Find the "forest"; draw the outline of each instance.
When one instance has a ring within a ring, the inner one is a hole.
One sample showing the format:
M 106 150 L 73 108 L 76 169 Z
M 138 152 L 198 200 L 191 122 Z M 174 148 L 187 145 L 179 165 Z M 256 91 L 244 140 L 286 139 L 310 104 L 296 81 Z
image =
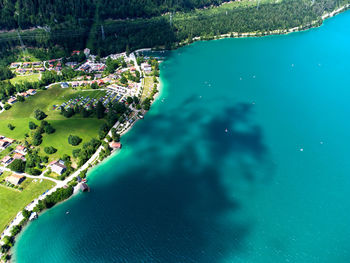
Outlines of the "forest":
M 318 21 L 317 25 L 322 23 L 320 18 L 324 12 L 330 12 L 343 5 L 349 4 L 350 0 L 319 0 L 315 1 L 297 0 L 269 1 L 271 0 L 231 2 L 220 6 L 225 0 L 119 0 L 115 1 L 107 0 L 62 0 L 45 2 L 41 0 L 0 0 L 0 29 L 20 28 L 21 30 L 0 33 L 0 54 L 3 64 L 7 64 L 17 59 L 21 43 L 28 47 L 42 48 L 40 54 L 46 53 L 45 58 L 52 58 L 59 57 L 64 54 L 69 55 L 72 50 L 81 50 L 86 47 L 90 48 L 94 54 L 102 56 L 112 53 L 134 50 L 147 47 L 172 49 L 177 47 L 178 42 L 191 42 L 193 37 L 200 37 L 204 39 L 211 39 L 216 35 L 234 32 L 261 32 L 307 25 L 314 21 Z
M 182 11 L 188 11 L 195 8 L 202 8 L 211 5 L 218 5 L 224 2 L 228 2 L 228 0 L 58 0 L 54 1 L 34 0 L 0 0 L 0 29 L 12 29 L 20 27 L 24 29 L 39 25 L 43 26 L 45 25 L 49 26 L 60 23 L 65 23 L 70 24 L 75 23 L 79 24 L 83 20 L 91 20 L 97 17 L 104 19 L 148 18 L 160 15 L 167 12 Z

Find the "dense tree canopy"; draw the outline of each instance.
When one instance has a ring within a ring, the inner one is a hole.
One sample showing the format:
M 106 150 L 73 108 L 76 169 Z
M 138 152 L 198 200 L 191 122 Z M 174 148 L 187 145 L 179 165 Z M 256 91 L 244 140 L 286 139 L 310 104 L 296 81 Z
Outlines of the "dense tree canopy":
M 304 0 L 262 1 L 258 8 L 255 1 L 241 1 L 241 4 L 230 4 L 216 8 L 209 8 L 193 11 L 193 9 L 219 5 L 228 0 L 97 0 L 59 0 L 55 1 L 31 0 L 0 0 L 0 30 L 18 28 L 24 29 L 36 27 L 36 29 L 9 32 L 0 34 L 0 56 L 6 64 L 15 60 L 19 44 L 18 33 L 26 46 L 35 47 L 40 47 L 40 51 L 33 51 L 35 56 L 42 59 L 70 55 L 72 50 L 83 49 L 88 46 L 93 53 L 102 56 L 112 53 L 135 50 L 139 48 L 150 47 L 173 48 L 178 42 L 191 41 L 193 37 L 201 37 L 209 39 L 216 35 L 234 32 L 262 32 L 308 25 L 316 21 L 316 26 L 321 23 L 320 18 L 324 12 L 329 12 L 342 5 L 348 4 L 350 0 L 324 0 L 310 1 Z M 53 73 L 44 73 L 41 81 L 43 85 L 64 79 L 68 73 L 58 76 Z M 112 70 L 116 67 L 117 63 L 109 63 L 108 70 Z

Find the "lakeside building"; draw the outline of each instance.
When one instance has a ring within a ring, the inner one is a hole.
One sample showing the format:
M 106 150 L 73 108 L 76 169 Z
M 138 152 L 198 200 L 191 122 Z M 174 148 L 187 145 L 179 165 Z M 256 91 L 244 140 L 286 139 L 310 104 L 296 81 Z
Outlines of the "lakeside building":
M 5 179 L 5 181 L 14 185 L 18 185 L 22 183 L 24 181 L 25 177 L 25 176 L 20 175 L 16 174 L 11 174 L 13 175 L 9 176 Z
M 90 191 L 90 190 L 89 186 L 85 183 L 84 182 L 80 184 L 80 188 L 82 192 Z
M 114 141 L 109 144 L 111 148 L 116 149 L 121 149 L 122 148 L 122 144 L 120 142 L 116 142 Z
M 65 166 L 63 161 L 59 160 L 57 161 L 53 161 L 55 162 L 50 163 L 51 170 L 56 173 L 60 175 L 62 175 L 66 170 L 67 169 L 66 166 Z

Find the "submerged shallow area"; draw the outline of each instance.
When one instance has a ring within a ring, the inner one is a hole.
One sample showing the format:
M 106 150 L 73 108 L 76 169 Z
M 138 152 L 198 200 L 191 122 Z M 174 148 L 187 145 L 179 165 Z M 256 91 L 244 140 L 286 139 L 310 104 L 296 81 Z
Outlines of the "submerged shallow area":
M 163 92 L 143 121 L 138 122 L 129 133 L 122 138 L 123 150 L 94 169 L 89 176 L 90 193 L 78 195 L 45 213 L 22 233 L 15 247 L 15 261 L 20 262 L 230 262 L 252 262 L 256 263 L 277 262 L 313 262 L 321 263 L 348 262 L 350 258 L 349 240 L 350 234 L 350 161 L 350 104 L 350 50 L 350 13 L 346 12 L 328 21 L 320 28 L 288 35 L 243 39 L 229 39 L 196 43 L 170 53 L 161 67 Z

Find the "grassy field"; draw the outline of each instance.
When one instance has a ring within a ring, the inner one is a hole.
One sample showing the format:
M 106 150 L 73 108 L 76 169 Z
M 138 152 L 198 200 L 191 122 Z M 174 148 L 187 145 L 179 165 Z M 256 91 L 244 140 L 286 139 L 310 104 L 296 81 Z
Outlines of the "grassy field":
M 14 78 L 10 79 L 10 82 L 13 84 L 15 84 L 23 82 L 34 82 L 39 80 L 40 74 L 38 73 L 36 74 L 27 75 L 21 76 L 17 76 Z
M 83 118 L 79 116 L 74 116 L 68 119 L 61 115 L 59 110 L 54 110 L 52 105 L 59 105 L 71 99 L 80 96 L 90 96 L 90 98 L 97 97 L 104 95 L 104 91 L 75 91 L 71 88 L 67 89 L 62 89 L 59 87 L 54 87 L 47 90 L 40 91 L 35 95 L 27 98 L 25 102 L 19 102 L 13 105 L 11 109 L 0 114 L 0 134 L 17 140 L 25 140 L 25 133 L 30 134 L 28 123 L 32 121 L 39 125 L 39 121 L 34 118 L 34 113 L 35 109 L 40 109 L 45 112 L 48 116 L 45 120 L 52 124 L 52 125 L 56 130 L 56 132 L 50 135 L 44 134 L 43 138 L 43 142 L 40 147 L 52 146 L 59 150 L 54 154 L 49 156 L 51 160 L 59 157 L 65 154 L 71 155 L 74 147 L 68 144 L 68 136 L 71 134 L 79 136 L 83 139 L 83 143 L 88 141 L 92 138 L 97 138 L 99 128 L 105 120 L 99 120 L 95 118 Z M 14 125 L 15 129 L 11 131 L 8 127 L 8 123 Z
M 145 98 L 150 96 L 154 86 L 153 77 L 148 76 L 144 78 L 144 86 L 143 91 L 141 96 L 141 100 L 142 102 Z
M 48 189 L 52 188 L 55 184 L 54 182 L 46 180 L 40 182 L 40 180 L 32 179 L 27 178 L 23 183 L 24 190 L 20 191 L 16 190 L 0 185 L 0 232 L 2 232 L 15 216 L 20 211 L 34 199 L 36 198 Z M 5 174 L 0 177 L 8 176 Z

